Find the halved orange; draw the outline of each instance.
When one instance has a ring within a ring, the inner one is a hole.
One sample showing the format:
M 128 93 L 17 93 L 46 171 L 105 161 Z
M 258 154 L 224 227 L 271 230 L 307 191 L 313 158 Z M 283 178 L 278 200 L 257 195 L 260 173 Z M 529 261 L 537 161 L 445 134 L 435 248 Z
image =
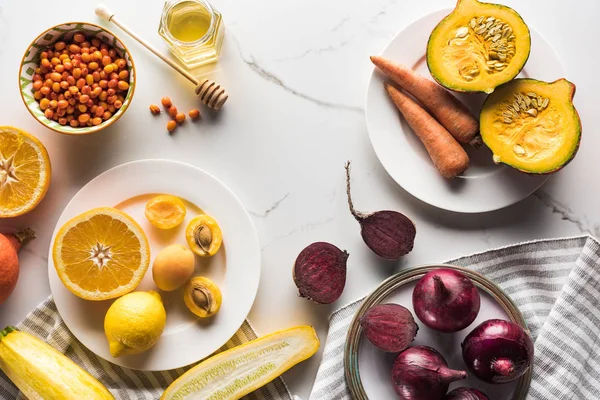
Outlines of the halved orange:
M 26 213 L 35 208 L 45 195 L 49 187 L 51 172 L 50 160 L 44 145 L 35 137 L 17 128 L 6 126 L 0 126 L 0 218 L 15 217 Z
M 128 215 L 117 209 L 105 207 L 90 210 L 73 218 L 63 225 L 57 234 L 53 246 L 53 262 L 59 277 L 68 290 L 77 296 L 89 300 L 106 300 L 121 296 L 136 289 L 146 272 L 150 262 L 150 249 L 147 238 L 139 224 Z

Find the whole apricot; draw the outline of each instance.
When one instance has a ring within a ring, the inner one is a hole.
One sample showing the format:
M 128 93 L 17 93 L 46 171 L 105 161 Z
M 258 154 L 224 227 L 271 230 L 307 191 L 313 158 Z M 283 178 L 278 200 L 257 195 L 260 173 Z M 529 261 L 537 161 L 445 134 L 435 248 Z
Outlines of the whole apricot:
M 186 246 L 175 244 L 167 247 L 160 251 L 154 260 L 152 269 L 153 279 L 158 288 L 165 291 L 171 291 L 175 290 L 187 282 L 194 272 L 195 262 L 194 254 Z

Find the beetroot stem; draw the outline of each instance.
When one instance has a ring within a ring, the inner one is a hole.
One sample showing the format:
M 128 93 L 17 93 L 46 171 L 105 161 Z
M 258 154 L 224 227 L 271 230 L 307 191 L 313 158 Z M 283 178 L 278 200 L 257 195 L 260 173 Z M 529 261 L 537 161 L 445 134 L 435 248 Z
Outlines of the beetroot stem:
M 346 175 L 346 187 L 347 199 L 350 211 L 353 216 L 358 220 L 364 219 L 366 218 L 366 214 L 355 210 L 352 199 L 351 195 L 350 172 L 350 166 L 351 162 L 347 161 L 345 165 Z

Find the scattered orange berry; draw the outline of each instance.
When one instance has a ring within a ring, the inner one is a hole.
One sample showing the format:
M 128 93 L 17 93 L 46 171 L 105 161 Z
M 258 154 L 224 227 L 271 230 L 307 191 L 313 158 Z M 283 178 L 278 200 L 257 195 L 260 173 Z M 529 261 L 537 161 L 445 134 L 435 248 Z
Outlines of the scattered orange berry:
M 176 121 L 172 120 L 170 120 L 167 124 L 167 130 L 170 132 L 174 131 L 177 125 Z
M 175 117 L 176 122 L 180 123 L 180 124 L 184 122 L 186 118 L 185 114 L 183 113 L 178 113 Z
M 174 106 L 170 106 L 169 110 L 168 108 L 169 115 L 173 118 L 175 118 L 178 113 L 178 111 L 176 107 Z
M 170 98 L 165 96 L 161 100 L 162 105 L 166 108 L 169 109 L 172 105 L 172 103 Z
M 199 118 L 200 116 L 200 111 L 197 109 L 194 109 L 190 110 L 188 114 L 189 114 L 190 118 L 195 119 Z
M 151 104 L 149 107 L 150 110 L 152 114 L 156 115 L 160 113 L 160 109 L 159 106 L 155 105 L 156 104 Z

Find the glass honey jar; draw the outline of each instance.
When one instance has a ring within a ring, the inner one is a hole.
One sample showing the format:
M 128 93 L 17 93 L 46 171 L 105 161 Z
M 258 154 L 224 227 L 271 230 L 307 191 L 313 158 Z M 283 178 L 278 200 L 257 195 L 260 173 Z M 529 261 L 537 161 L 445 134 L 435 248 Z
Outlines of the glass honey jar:
M 170 0 L 165 3 L 159 27 L 159 33 L 167 43 L 175 57 L 189 69 L 217 61 L 219 57 L 224 35 L 224 26 L 221 15 L 207 0 Z

